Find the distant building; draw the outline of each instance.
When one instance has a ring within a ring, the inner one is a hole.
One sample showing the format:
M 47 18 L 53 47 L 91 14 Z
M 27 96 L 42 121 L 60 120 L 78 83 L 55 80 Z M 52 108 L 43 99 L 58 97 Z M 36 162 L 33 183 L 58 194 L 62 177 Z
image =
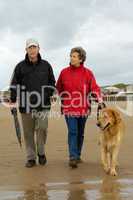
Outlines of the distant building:
M 127 86 L 127 91 L 128 93 L 132 93 L 133 95 L 133 84 Z
M 113 86 L 109 86 L 107 87 L 106 87 L 102 90 L 104 94 L 116 94 L 120 92 L 122 90 L 118 88 Z
M 0 103 L 4 101 L 5 102 L 9 102 L 10 96 L 10 95 L 9 91 L 3 91 L 5 92 L 0 91 Z

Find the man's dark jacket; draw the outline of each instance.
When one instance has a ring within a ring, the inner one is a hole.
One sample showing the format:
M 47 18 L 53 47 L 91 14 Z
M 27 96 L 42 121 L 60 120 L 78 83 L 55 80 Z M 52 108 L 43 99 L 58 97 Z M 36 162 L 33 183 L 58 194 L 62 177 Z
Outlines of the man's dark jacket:
M 40 54 L 38 54 L 38 59 L 37 63 L 33 64 L 29 59 L 27 54 L 26 53 L 25 59 L 16 65 L 12 78 L 10 86 L 10 90 L 11 96 L 10 94 L 10 99 L 12 103 L 15 103 L 18 96 L 19 108 L 20 112 L 22 113 L 26 113 L 31 112 L 34 108 L 34 110 L 41 111 L 45 109 L 50 109 L 51 105 L 50 101 L 50 97 L 52 96 L 54 91 L 55 90 L 50 87 L 55 87 L 55 79 L 51 65 L 46 61 L 41 58 Z M 36 94 L 36 93 L 39 94 L 41 101 L 40 101 L 37 106 L 38 98 Z M 44 90 L 44 87 L 48 87 L 46 88 Z

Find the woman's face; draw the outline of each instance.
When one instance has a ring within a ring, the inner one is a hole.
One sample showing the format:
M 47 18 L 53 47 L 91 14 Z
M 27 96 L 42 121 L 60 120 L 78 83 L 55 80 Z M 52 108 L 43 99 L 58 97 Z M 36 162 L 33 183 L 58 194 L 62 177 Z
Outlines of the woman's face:
M 71 53 L 70 57 L 70 61 L 71 65 L 73 65 L 77 67 L 81 65 L 79 64 L 83 61 L 79 58 L 79 53 L 78 52 L 74 52 L 72 53 Z

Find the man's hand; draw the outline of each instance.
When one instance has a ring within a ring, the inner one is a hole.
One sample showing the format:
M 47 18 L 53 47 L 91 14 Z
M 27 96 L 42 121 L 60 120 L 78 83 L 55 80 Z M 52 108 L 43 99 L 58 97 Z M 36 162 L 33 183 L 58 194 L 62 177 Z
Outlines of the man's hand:
M 16 108 L 17 107 L 17 103 L 15 103 L 8 101 L 10 102 L 7 102 L 5 103 L 7 107 L 12 108 Z
M 57 97 L 58 96 L 54 95 L 51 97 L 50 98 L 51 103 L 55 103 L 57 101 Z

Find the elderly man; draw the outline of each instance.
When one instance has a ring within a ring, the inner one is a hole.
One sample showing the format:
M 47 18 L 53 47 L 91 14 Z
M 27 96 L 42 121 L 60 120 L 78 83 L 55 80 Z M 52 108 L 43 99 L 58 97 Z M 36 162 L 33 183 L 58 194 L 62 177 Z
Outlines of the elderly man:
M 11 103 L 15 103 L 18 96 L 19 106 L 19 110 L 21 114 L 25 143 L 26 147 L 27 157 L 26 167 L 32 167 L 36 165 L 36 152 L 38 156 L 38 160 L 40 165 L 45 165 L 47 160 L 46 159 L 44 144 L 46 143 L 48 123 L 48 112 L 50 109 L 51 104 L 50 99 L 54 93 L 55 80 L 53 72 L 51 65 L 47 61 L 42 59 L 39 51 L 40 49 L 38 41 L 35 39 L 28 39 L 26 42 L 26 54 L 25 59 L 16 65 L 12 78 L 11 83 L 10 89 L 11 93 Z M 36 141 L 34 137 L 36 132 Z

